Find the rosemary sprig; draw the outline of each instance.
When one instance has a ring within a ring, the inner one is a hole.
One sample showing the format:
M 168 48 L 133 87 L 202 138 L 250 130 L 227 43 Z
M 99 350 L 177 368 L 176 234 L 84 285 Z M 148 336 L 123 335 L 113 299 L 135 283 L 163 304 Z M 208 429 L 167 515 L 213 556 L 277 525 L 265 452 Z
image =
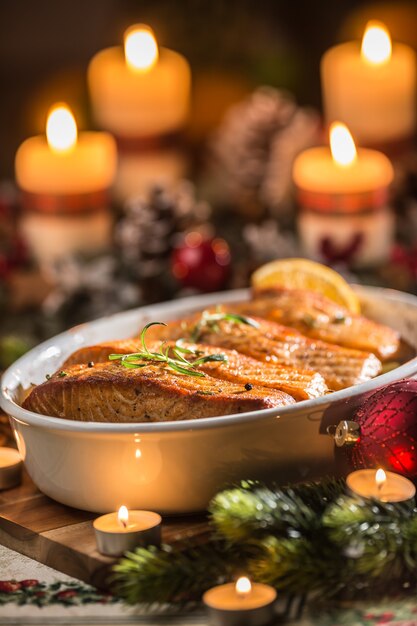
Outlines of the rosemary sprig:
M 259 328 L 259 324 L 252 318 L 237 314 L 229 313 L 210 313 L 205 310 L 202 314 L 200 319 L 194 327 L 191 334 L 191 341 L 197 342 L 201 336 L 202 330 L 206 327 L 217 333 L 221 330 L 217 322 L 223 321 L 227 321 L 238 324 L 245 324 L 255 328 Z
M 227 356 L 223 354 L 215 354 L 199 356 L 201 352 L 183 346 L 181 340 L 177 341 L 174 347 L 168 345 L 164 342 L 161 343 L 159 352 L 149 350 L 146 344 L 145 336 L 150 327 L 155 325 L 168 326 L 162 322 L 150 322 L 142 329 L 140 337 L 143 350 L 137 353 L 123 354 L 112 354 L 108 356 L 109 360 L 119 360 L 124 367 L 131 368 L 143 368 L 153 362 L 159 362 L 164 363 L 177 372 L 183 374 L 196 377 L 205 377 L 204 373 L 195 369 L 199 366 L 207 362 L 223 362 L 227 361 Z M 192 361 L 185 358 L 184 354 L 189 355 L 198 356 L 198 358 Z M 170 356 L 171 352 L 174 356 Z

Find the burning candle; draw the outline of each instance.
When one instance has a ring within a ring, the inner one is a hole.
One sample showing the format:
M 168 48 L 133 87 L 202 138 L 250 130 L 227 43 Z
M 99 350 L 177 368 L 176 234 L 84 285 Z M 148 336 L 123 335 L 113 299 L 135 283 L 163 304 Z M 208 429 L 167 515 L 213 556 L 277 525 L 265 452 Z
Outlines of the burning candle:
M 25 193 L 46 196 L 62 196 L 100 193 L 108 190 L 113 181 L 116 164 L 116 150 L 114 141 L 110 134 L 99 132 L 86 132 L 78 133 L 76 122 L 71 110 L 64 104 L 56 104 L 51 109 L 48 115 L 46 126 L 46 135 L 29 138 L 21 144 L 16 155 L 16 176 L 20 187 Z M 40 201 L 35 208 L 47 210 L 51 203 L 46 200 L 43 206 Z M 61 198 L 63 204 L 68 198 Z M 80 210 L 86 207 L 80 205 Z M 70 202 L 66 206 L 67 210 Z
M 275 589 L 265 584 L 253 583 L 246 577 L 240 577 L 236 583 L 230 583 L 214 587 L 206 592 L 203 596 L 203 601 L 208 611 L 210 622 L 215 626 L 262 626 L 270 623 L 274 617 L 274 605 L 277 595 Z
M 89 85 L 94 113 L 98 123 L 104 128 L 108 129 L 118 138 L 119 164 L 114 192 L 117 199 L 122 203 L 130 197 L 149 190 L 155 184 L 170 185 L 186 175 L 187 160 L 177 136 L 186 122 L 189 107 L 191 76 L 189 64 L 183 56 L 176 52 L 159 46 L 151 29 L 147 26 L 138 24 L 129 28 L 124 35 L 124 47 L 112 47 L 99 52 L 90 63 L 88 73 Z
M 98 549 L 101 554 L 112 556 L 120 556 L 125 552 L 133 549 L 138 546 L 159 545 L 162 519 L 160 515 L 151 511 L 139 510 L 128 511 L 127 506 L 121 506 L 118 512 L 107 514 L 96 519 L 93 523 Z
M 21 480 L 22 468 L 23 467 L 21 458 L 19 452 L 12 448 L 4 447 L 0 447 L 0 490 L 12 488 L 20 484 Z
M 109 133 L 95 132 L 79 132 L 73 114 L 65 104 L 57 104 L 51 108 L 47 119 L 45 135 L 30 138 L 23 142 L 17 151 L 15 163 L 16 177 L 22 192 L 22 201 L 25 211 L 21 226 L 24 235 L 34 255 L 41 264 L 47 264 L 58 257 L 81 251 L 95 252 L 107 246 L 111 238 L 112 220 L 108 207 L 109 199 L 109 189 L 113 182 L 116 170 L 117 155 L 115 141 Z
M 332 48 L 324 54 L 321 64 L 322 87 L 325 112 L 328 122 L 338 118 L 348 125 L 358 140 L 365 145 L 384 145 L 409 139 L 415 131 L 416 115 L 416 55 L 410 47 L 399 43 L 392 43 L 389 32 L 383 24 L 373 21 L 367 24 L 362 41 L 345 43 Z
M 383 502 L 399 502 L 408 500 L 414 497 L 416 492 L 415 488 L 412 482 L 405 477 L 393 472 L 385 472 L 381 467 L 377 470 L 367 469 L 354 471 L 347 476 L 346 483 L 350 490 L 357 495 L 367 498 L 375 498 Z
M 128 138 L 151 137 L 176 131 L 183 126 L 188 112 L 191 76 L 188 62 L 181 54 L 165 48 L 159 48 L 152 30 L 146 25 L 133 25 L 124 34 L 124 47 L 114 47 L 103 50 L 95 55 L 89 65 L 88 78 L 92 101 L 97 121 L 105 128 L 110 129 L 117 137 Z
M 385 261 L 389 255 L 393 239 L 394 221 L 391 211 L 387 206 L 389 186 L 393 178 L 393 168 L 387 157 L 380 152 L 363 148 L 357 149 L 348 128 L 337 121 L 330 126 L 330 147 L 318 147 L 303 151 L 294 162 L 293 177 L 296 186 L 300 211 L 298 224 L 305 255 L 323 262 L 347 262 L 356 266 L 371 266 Z

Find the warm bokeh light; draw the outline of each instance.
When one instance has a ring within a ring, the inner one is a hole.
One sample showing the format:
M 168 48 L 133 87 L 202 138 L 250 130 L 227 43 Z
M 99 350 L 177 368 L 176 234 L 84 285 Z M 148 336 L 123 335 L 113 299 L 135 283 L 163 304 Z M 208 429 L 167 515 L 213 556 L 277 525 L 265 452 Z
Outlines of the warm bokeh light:
M 349 166 L 356 160 L 357 154 L 356 147 L 351 134 L 345 124 L 339 122 L 331 123 L 330 130 L 330 147 L 333 159 L 339 165 L 344 167 Z
M 392 51 L 392 46 L 390 34 L 385 25 L 380 22 L 375 21 L 371 21 L 367 24 L 362 41 L 361 51 L 362 57 L 368 62 L 377 65 L 385 63 L 390 59 Z
M 46 134 L 48 145 L 54 152 L 63 153 L 70 151 L 76 145 L 77 139 L 77 127 L 75 119 L 71 111 L 67 105 L 63 104 L 57 104 L 52 107 L 48 115 L 46 127 Z
M 127 30 L 124 37 L 125 55 L 126 61 L 130 68 L 136 71 L 148 71 L 157 62 L 159 54 L 157 43 L 152 30 L 148 27 L 143 25 L 134 25 Z
M 381 468 L 379 468 L 376 472 L 375 476 L 375 480 L 378 488 L 382 487 L 382 486 L 386 481 L 387 478 L 386 475 L 385 471 Z
M 118 521 L 125 529 L 127 526 L 129 518 L 129 514 L 128 510 L 126 506 L 122 505 L 119 509 L 118 514 Z
M 251 591 L 252 586 L 250 581 L 249 578 L 245 577 L 240 577 L 237 581 L 235 586 L 236 592 L 239 596 L 247 596 Z

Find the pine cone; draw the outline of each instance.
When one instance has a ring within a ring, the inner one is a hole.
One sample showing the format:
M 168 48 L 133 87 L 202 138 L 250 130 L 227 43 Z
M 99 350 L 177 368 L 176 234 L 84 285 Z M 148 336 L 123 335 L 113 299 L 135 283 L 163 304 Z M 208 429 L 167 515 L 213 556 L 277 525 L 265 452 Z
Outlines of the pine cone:
M 266 208 L 271 214 L 279 215 L 286 211 L 292 185 L 291 173 L 293 160 L 299 152 L 312 145 L 318 140 L 319 126 L 319 116 L 311 110 L 300 108 L 288 93 L 269 87 L 260 87 L 247 98 L 229 109 L 221 125 L 214 136 L 211 145 L 212 171 L 221 195 L 230 203 L 237 203 L 242 213 L 262 215 Z
M 165 189 L 161 187 L 156 187 L 152 189 L 147 197 L 141 197 L 133 198 L 127 203 L 124 216 L 120 221 L 116 229 L 116 243 L 119 247 L 121 258 L 139 278 L 144 277 L 155 276 L 165 269 L 167 260 L 170 256 L 177 233 L 181 232 L 204 222 L 210 214 L 209 206 L 204 202 L 200 202 L 195 199 L 194 185 L 187 181 L 182 181 L 173 189 Z

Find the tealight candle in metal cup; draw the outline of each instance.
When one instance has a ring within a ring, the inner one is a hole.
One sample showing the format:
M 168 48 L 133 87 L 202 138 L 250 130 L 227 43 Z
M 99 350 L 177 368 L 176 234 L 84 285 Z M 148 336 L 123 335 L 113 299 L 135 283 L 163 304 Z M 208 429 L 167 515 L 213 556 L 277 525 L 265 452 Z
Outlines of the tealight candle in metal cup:
M 0 447 L 0 490 L 9 489 L 18 486 L 21 482 L 23 464 L 19 452 L 13 448 L 5 447 Z
M 152 511 L 138 510 L 128 511 L 127 507 L 122 506 L 117 513 L 112 513 L 104 515 L 96 519 L 93 524 L 98 549 L 100 553 L 110 556 L 120 556 L 125 552 L 133 549 L 138 546 L 159 545 L 161 538 L 161 525 L 162 519 L 160 515 Z
M 346 483 L 351 492 L 365 498 L 374 498 L 384 502 L 393 502 L 391 503 L 406 501 L 414 497 L 416 492 L 414 484 L 407 478 L 399 474 L 389 471 L 385 472 L 381 467 L 378 470 L 368 469 L 354 471 L 347 476 Z
M 210 588 L 203 596 L 203 602 L 209 616 L 210 623 L 214 626 L 266 626 L 274 620 L 274 606 L 277 595 L 275 589 L 268 585 L 257 583 L 251 583 L 247 577 L 240 577 L 236 583 L 230 583 Z

